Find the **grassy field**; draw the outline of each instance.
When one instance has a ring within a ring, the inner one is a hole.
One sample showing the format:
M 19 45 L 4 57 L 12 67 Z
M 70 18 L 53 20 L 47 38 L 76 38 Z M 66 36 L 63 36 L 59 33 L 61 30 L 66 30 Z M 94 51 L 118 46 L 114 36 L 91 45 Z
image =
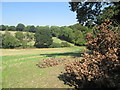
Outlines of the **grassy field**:
M 47 58 L 54 57 L 60 58 L 64 57 L 68 58 L 74 56 L 78 56 L 79 58 L 81 53 L 85 47 L 72 47 L 70 48 L 51 48 L 45 49 L 47 48 L 41 49 L 1 49 L 2 53 L 1 52 L 2 60 L 2 87 L 5 88 L 66 88 L 70 87 L 70 86 L 63 84 L 65 83 L 58 78 L 58 77 L 63 70 L 64 72 L 64 65 L 60 65 L 52 67 L 46 68 L 39 68 L 36 64 L 42 61 L 43 58 Z

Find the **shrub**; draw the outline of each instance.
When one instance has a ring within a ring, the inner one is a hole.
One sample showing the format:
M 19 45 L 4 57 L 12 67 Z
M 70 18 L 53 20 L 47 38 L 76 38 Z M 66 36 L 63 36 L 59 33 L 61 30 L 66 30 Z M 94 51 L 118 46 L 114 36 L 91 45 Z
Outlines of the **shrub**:
M 120 52 L 119 44 L 120 42 L 120 33 L 116 31 L 109 30 L 109 27 L 111 23 L 110 20 L 106 19 L 106 23 L 102 23 L 98 28 L 98 30 L 101 32 L 93 36 L 92 34 L 88 33 L 86 37 L 88 41 L 87 44 L 89 49 L 91 50 L 92 54 L 89 54 L 85 52 L 83 56 L 83 59 L 74 61 L 75 62 L 70 63 L 65 66 L 65 70 L 67 71 L 64 73 L 68 75 L 65 75 L 69 78 L 69 82 L 77 88 L 91 87 L 94 88 L 94 87 L 101 88 L 105 87 L 108 88 L 114 87 L 116 88 L 120 88 Z
M 61 42 L 61 47 L 71 47 L 69 46 L 71 45 L 66 42 Z
M 13 36 L 8 32 L 4 32 L 6 33 L 2 36 L 2 44 L 3 48 L 14 48 L 20 45 L 19 41 Z
M 0 32 L 0 48 L 2 48 L 2 34 Z

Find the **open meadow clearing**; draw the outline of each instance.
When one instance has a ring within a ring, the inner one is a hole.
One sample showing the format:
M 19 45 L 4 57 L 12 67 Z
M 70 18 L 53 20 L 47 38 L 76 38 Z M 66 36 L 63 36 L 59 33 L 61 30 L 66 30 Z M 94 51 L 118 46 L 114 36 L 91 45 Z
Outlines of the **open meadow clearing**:
M 62 71 L 63 73 L 64 69 L 64 65 L 59 65 L 51 67 L 45 68 L 40 68 L 35 64 L 39 64 L 37 63 L 42 62 L 42 59 L 54 57 L 59 58 L 64 58 L 64 57 L 69 59 L 69 58 L 78 56 L 79 58 L 80 56 L 80 54 L 84 51 L 82 50 L 86 48 L 84 47 L 73 47 L 69 48 L 52 48 L 34 49 L 1 49 L 2 53 L 1 55 L 2 57 L 2 87 L 5 88 L 66 88 L 64 87 L 69 88 L 70 86 L 63 84 L 65 83 L 58 78 Z

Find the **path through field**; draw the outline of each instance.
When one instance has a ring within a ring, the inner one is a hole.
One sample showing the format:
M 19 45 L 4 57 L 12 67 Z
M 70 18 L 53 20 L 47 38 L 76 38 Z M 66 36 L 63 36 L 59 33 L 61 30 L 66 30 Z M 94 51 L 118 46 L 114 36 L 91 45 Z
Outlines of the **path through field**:
M 36 64 L 42 61 L 43 58 L 57 57 L 61 58 L 64 57 L 68 58 L 66 57 L 76 56 L 80 56 L 80 52 L 82 52 L 82 50 L 86 47 L 74 47 L 70 48 L 60 48 L 38 49 L 1 49 L 2 53 L 1 55 L 2 57 L 2 87 L 5 88 L 67 88 L 71 86 L 69 86 L 64 84 L 64 82 L 59 80 L 58 76 L 59 76 L 62 71 L 64 71 L 64 65 L 60 65 L 52 67 L 46 68 L 39 68 Z

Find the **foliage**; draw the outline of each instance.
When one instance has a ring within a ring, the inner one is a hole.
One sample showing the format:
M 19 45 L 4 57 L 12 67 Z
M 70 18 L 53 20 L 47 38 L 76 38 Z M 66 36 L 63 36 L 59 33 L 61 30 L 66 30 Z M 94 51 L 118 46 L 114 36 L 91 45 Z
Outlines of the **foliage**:
M 2 34 L 0 32 L 0 48 L 2 48 Z
M 16 31 L 25 31 L 25 27 L 24 24 L 19 23 L 16 27 Z
M 85 24 L 83 23 L 89 22 L 90 19 L 91 21 L 96 19 L 95 18 L 97 15 L 98 17 L 101 11 L 101 8 L 104 6 L 100 3 L 102 2 L 69 2 L 70 6 L 72 11 L 76 11 L 77 15 L 77 18 L 80 24 Z
M 35 26 L 33 25 L 29 27 L 29 32 L 31 32 L 35 33 Z
M 27 42 L 28 41 L 25 40 L 21 41 L 22 47 L 22 48 L 26 48 L 30 46 L 27 46 Z
M 8 31 L 16 31 L 16 27 L 14 26 L 9 26 L 8 29 Z
M 56 26 L 51 26 L 50 31 L 51 29 L 52 36 L 57 37 L 60 35 L 60 27 Z
M 96 21 L 97 17 L 102 18 L 98 16 L 103 15 L 102 20 L 104 20 L 106 18 L 112 17 L 110 18 L 115 19 L 118 21 L 120 21 L 119 18 L 120 12 L 119 7 L 120 9 L 120 2 L 86 2 L 88 1 L 82 2 L 75 2 L 73 1 L 75 0 L 71 0 L 74 2 L 70 2 L 69 3 L 71 8 L 71 12 L 72 11 L 77 13 L 77 18 L 80 24 L 83 24 L 89 26 L 90 24 L 94 24 L 96 22 L 98 24 L 100 24 L 101 20 L 100 19 Z M 105 7 L 109 7 L 109 9 L 104 9 Z
M 63 40 L 65 40 L 69 42 L 71 42 L 72 38 L 73 30 L 71 28 L 64 26 L 60 28 L 60 33 L 59 38 Z
M 87 44 L 92 53 L 93 54 L 84 53 L 83 58 L 82 60 L 77 60 L 71 63 L 67 64 L 65 68 L 67 76 L 70 80 L 68 81 L 73 85 L 78 88 L 90 87 L 95 88 L 102 88 L 104 87 L 109 88 L 113 87 L 118 88 L 120 88 L 119 86 L 120 76 L 120 50 L 119 46 L 120 40 L 120 36 L 119 38 L 120 33 L 116 31 L 109 30 L 109 27 L 111 23 L 108 19 L 106 19 L 106 23 L 101 24 L 98 28 L 99 31 L 101 32 L 94 36 L 92 34 L 88 33 L 86 37 L 88 40 Z
M 28 32 L 30 31 L 30 27 L 32 26 L 29 25 L 25 27 L 25 31 Z
M 6 27 L 4 25 L 0 25 L 0 31 L 2 31 L 6 30 Z
M 17 39 L 22 41 L 24 37 L 24 36 L 23 32 L 19 31 L 15 33 L 15 36 Z
M 51 33 L 50 32 L 49 27 L 45 26 L 46 27 L 42 27 L 38 28 L 38 29 L 35 34 L 35 46 L 39 48 L 44 48 L 49 47 L 52 43 L 53 42 Z
M 19 44 L 19 43 L 17 39 L 8 32 L 6 31 L 2 38 L 4 38 L 2 40 L 2 44 L 3 48 L 14 48 L 20 45 Z
M 119 20 L 120 10 L 120 2 L 116 2 L 118 3 L 115 3 L 115 5 L 107 7 L 101 11 L 103 12 L 98 18 L 97 16 L 97 20 L 96 23 L 99 24 L 103 23 L 105 21 L 103 20 L 107 18 L 112 20 L 113 21 L 118 22 L 116 23 L 120 24 L 120 18 Z

